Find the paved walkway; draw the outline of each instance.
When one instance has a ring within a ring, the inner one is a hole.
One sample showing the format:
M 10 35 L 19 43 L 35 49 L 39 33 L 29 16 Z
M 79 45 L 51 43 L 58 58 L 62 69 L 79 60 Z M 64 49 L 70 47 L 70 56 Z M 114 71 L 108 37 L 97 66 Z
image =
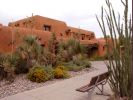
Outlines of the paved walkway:
M 105 62 L 97 61 L 96 62 L 92 62 L 92 66 L 98 69 L 96 70 L 91 72 L 83 75 L 74 77 L 69 79 L 67 79 L 63 81 L 59 82 L 46 86 L 31 90 L 11 96 L 0 99 L 1 100 L 89 100 L 88 94 L 87 93 L 83 93 L 75 91 L 75 89 L 87 84 L 90 81 L 91 77 L 97 75 L 106 71 L 107 71 L 107 69 L 104 63 Z M 106 96 L 97 95 L 94 93 L 93 92 L 92 99 L 93 100 L 107 100 L 108 97 Z M 110 89 L 108 85 L 105 85 L 105 92 L 110 93 L 111 93 Z M 97 89 L 96 91 L 98 91 Z

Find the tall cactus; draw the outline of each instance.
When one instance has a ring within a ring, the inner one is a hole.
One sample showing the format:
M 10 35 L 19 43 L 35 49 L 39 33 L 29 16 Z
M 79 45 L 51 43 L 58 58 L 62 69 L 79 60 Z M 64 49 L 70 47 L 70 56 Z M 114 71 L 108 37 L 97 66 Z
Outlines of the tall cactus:
M 111 74 L 110 73 L 109 83 L 112 90 L 115 94 L 115 96 L 120 97 L 128 97 L 129 100 L 130 100 L 131 96 L 131 57 L 131 49 L 132 33 L 132 29 L 131 16 L 129 19 L 128 14 L 128 0 L 122 1 L 124 0 L 121 0 L 122 5 L 123 3 L 124 9 L 124 16 L 122 16 L 125 19 L 121 20 L 121 16 L 120 13 L 119 12 L 117 17 L 110 0 L 105 0 L 107 5 L 108 9 L 104 9 L 102 6 L 101 13 L 101 18 L 98 18 L 98 17 L 96 14 L 96 18 L 98 22 L 104 36 L 106 40 L 106 43 L 109 44 L 108 40 L 110 40 L 107 37 L 108 33 L 110 34 L 112 45 L 112 49 L 110 52 L 110 45 L 107 45 L 108 58 L 109 60 L 107 64 L 106 62 L 107 67 Z M 121 53 L 121 48 L 123 48 L 122 52 Z M 107 31 L 108 30 L 110 31 Z

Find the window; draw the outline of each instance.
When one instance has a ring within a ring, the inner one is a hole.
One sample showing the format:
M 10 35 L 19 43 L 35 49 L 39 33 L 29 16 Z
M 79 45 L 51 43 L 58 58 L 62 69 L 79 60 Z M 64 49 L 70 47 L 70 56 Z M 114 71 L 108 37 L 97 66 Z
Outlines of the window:
M 70 36 L 70 34 L 71 30 L 69 29 L 68 29 L 65 31 L 66 35 L 66 36 Z
M 85 38 L 85 34 L 80 35 L 82 36 L 82 40 L 86 39 Z
M 15 27 L 19 27 L 19 23 L 17 23 L 16 25 L 15 23 Z
M 93 33 L 91 35 L 92 40 L 93 38 L 94 40 L 94 36 L 95 37 Z
M 8 46 L 13 45 L 15 44 L 15 40 L 11 41 L 10 41 L 8 45 Z
M 51 26 L 49 25 L 44 25 L 44 30 L 47 31 L 51 31 Z
M 71 36 L 71 32 L 67 33 L 66 34 L 67 37 Z
M 23 25 L 26 25 L 26 22 L 24 20 Z

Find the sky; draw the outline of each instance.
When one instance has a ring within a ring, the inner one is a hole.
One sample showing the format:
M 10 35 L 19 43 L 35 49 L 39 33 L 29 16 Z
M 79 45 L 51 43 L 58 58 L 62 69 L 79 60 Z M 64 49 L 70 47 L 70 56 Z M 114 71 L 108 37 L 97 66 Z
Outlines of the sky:
M 103 35 L 97 21 L 95 15 L 97 14 L 100 18 L 101 11 L 101 7 L 102 5 L 106 8 L 105 0 L 1 0 L 0 7 L 0 23 L 7 26 L 9 22 L 15 21 L 21 19 L 28 17 L 29 17 L 33 14 L 34 15 L 38 15 L 55 19 L 59 20 L 64 21 L 66 22 L 68 26 L 89 30 L 94 32 L 97 38 L 103 37 Z M 123 6 L 120 1 L 122 0 L 110 0 L 112 3 L 116 11 L 117 12 L 121 12 L 119 13 L 123 14 Z M 131 14 L 132 4 L 132 0 L 129 0 L 129 11 Z

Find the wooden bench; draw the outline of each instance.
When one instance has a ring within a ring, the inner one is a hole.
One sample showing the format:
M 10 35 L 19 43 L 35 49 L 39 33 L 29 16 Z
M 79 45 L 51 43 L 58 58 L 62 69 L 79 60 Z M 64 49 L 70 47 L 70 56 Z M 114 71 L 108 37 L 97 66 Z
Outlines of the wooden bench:
M 92 77 L 90 83 L 77 89 L 76 90 L 76 91 L 83 92 L 88 92 L 89 95 L 92 94 L 92 93 L 96 87 L 100 90 L 101 93 L 97 93 L 95 94 L 110 96 L 108 94 L 104 94 L 103 89 L 105 88 L 103 86 L 107 83 L 109 76 L 109 72 L 104 72 L 106 73 L 103 73 L 94 77 Z M 100 88 L 97 86 L 101 85 L 103 87 Z

